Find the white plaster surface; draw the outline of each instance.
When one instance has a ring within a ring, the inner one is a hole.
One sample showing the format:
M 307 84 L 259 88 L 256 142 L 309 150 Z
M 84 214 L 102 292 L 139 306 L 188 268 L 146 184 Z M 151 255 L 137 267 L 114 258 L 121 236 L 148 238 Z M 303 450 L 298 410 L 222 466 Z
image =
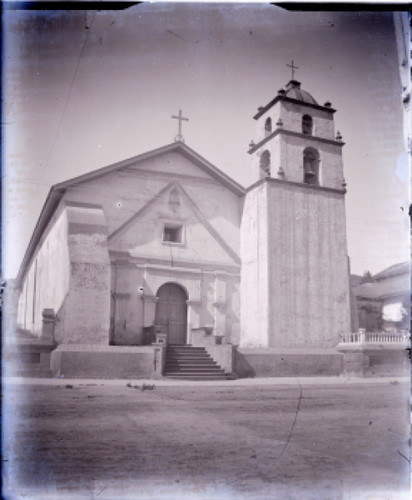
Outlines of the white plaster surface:
M 336 346 L 343 335 L 350 330 L 349 291 L 344 200 L 343 195 L 276 182 L 268 180 L 257 186 L 247 194 L 242 229 L 241 325 L 242 330 L 241 345 L 256 347 L 313 347 L 326 348 Z M 267 204 L 266 218 L 259 211 Z

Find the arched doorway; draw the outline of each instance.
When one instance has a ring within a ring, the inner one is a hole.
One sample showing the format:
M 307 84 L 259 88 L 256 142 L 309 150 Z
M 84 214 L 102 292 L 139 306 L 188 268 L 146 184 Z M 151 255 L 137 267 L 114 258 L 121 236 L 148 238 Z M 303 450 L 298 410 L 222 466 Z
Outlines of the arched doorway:
M 163 327 L 163 332 L 168 334 L 168 344 L 186 344 L 187 320 L 187 306 L 186 302 L 188 298 L 184 289 L 180 286 L 174 283 L 166 283 L 158 289 L 157 295 L 158 299 L 156 306 L 155 324 Z

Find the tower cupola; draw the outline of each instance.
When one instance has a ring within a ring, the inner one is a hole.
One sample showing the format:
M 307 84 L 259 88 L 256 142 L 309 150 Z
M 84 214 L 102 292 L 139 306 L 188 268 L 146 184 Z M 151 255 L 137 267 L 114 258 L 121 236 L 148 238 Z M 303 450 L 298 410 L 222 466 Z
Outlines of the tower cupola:
M 317 101 L 314 99 L 310 93 L 302 89 L 301 88 L 301 83 L 296 80 L 290 80 L 285 88 L 285 96 L 291 99 L 293 99 L 314 105 L 318 105 Z

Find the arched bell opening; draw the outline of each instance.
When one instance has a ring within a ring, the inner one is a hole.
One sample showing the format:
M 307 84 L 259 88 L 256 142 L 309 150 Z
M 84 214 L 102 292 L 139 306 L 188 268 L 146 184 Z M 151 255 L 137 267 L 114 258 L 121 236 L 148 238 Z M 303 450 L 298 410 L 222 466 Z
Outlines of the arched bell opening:
M 310 185 L 319 185 L 319 173 L 320 159 L 319 152 L 312 148 L 306 148 L 303 153 L 303 171 L 304 175 L 303 182 Z
M 260 170 L 261 178 L 270 176 L 271 168 L 271 156 L 269 151 L 265 150 L 262 154 L 260 158 Z
M 272 121 L 270 117 L 268 117 L 265 122 L 265 137 L 267 137 L 272 131 Z
M 308 135 L 312 135 L 313 131 L 313 120 L 311 116 L 307 114 L 306 114 L 302 116 L 302 133 Z

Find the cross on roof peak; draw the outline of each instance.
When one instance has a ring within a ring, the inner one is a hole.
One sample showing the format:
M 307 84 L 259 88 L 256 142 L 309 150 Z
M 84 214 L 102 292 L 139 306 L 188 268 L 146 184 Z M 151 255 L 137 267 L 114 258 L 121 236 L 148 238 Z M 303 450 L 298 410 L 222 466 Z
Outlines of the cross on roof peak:
M 189 121 L 189 119 L 185 117 L 183 117 L 182 110 L 179 109 L 179 113 L 178 116 L 174 115 L 170 116 L 174 119 L 177 119 L 179 122 L 178 129 L 178 133 L 175 138 L 175 142 L 185 142 L 182 133 L 182 121 Z
M 298 68 L 298 67 L 294 65 L 294 61 L 292 59 L 291 64 L 289 64 L 285 65 L 291 68 L 291 74 L 292 72 L 291 79 L 294 80 L 295 74 L 295 70 L 300 68 Z

